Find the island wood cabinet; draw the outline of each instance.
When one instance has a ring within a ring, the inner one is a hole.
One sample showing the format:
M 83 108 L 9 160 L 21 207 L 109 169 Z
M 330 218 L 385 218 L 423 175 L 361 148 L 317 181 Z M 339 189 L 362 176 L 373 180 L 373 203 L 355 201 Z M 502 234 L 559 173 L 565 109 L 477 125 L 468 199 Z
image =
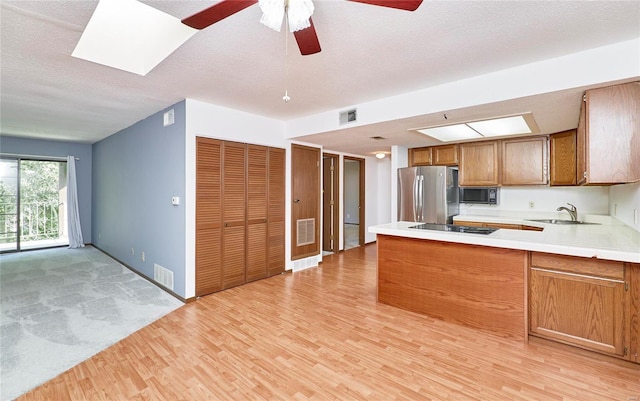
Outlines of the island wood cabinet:
M 500 183 L 500 175 L 499 154 L 500 150 L 499 141 L 480 141 L 460 144 L 459 177 L 459 186 L 498 186 Z
M 458 144 L 451 144 L 447 145 L 428 147 L 415 148 L 409 149 L 409 166 L 427 166 L 431 165 L 442 166 L 454 166 L 458 164 Z
M 501 169 L 502 175 L 501 184 L 506 186 L 513 185 L 545 185 L 548 183 L 547 152 L 547 136 L 539 136 L 537 137 L 530 137 L 501 140 Z
M 196 145 L 196 296 L 201 296 L 279 273 L 284 271 L 285 256 L 284 249 L 284 194 L 285 182 L 284 149 L 275 148 L 197 137 Z
M 549 158 L 550 170 L 550 186 L 572 186 L 577 184 L 576 175 L 576 129 L 552 134 L 549 137 L 549 142 L 550 154 Z
M 625 331 L 629 329 L 627 303 L 628 285 L 625 281 L 625 264 L 620 262 L 578 257 L 530 252 L 529 301 L 530 334 L 624 358 L 629 351 L 628 336 Z
M 577 180 L 579 184 L 591 184 L 595 185 L 627 183 L 640 181 L 640 81 L 589 90 L 585 92 L 582 104 L 577 132 Z

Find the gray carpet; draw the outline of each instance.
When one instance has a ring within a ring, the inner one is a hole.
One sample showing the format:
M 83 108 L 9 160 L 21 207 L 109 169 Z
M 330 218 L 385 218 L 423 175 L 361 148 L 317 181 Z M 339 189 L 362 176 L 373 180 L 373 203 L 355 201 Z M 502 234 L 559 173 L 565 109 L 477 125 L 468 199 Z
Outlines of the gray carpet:
M 76 249 L 61 248 L 0 255 L 0 400 L 10 400 L 45 382 L 184 304 L 180 301 L 131 271 L 93 247 Z

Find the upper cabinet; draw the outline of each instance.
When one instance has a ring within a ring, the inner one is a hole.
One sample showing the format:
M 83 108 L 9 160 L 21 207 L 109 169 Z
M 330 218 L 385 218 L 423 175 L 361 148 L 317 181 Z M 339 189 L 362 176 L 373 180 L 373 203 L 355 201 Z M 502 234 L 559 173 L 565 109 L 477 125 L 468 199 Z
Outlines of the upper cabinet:
M 440 146 L 432 147 L 432 164 L 435 165 L 446 165 L 444 166 L 458 165 L 458 144 L 452 144 L 450 145 L 444 145 Z
M 409 166 L 413 167 L 416 166 L 428 166 L 432 165 L 432 147 L 422 147 L 420 148 L 415 148 L 409 149 Z
M 459 169 L 459 186 L 496 186 L 500 184 L 499 179 L 499 141 L 482 141 L 478 142 L 463 143 L 459 145 L 460 152 Z
M 454 166 L 458 164 L 458 144 L 452 144 L 450 145 L 446 145 L 430 147 L 413 148 L 409 150 L 409 166 L 428 166 L 432 165 L 441 166 Z
M 572 130 L 551 134 L 549 138 L 550 146 L 550 155 L 549 159 L 550 169 L 550 186 L 569 186 L 576 185 L 576 129 Z
M 529 137 L 504 140 L 500 141 L 502 149 L 501 165 L 502 179 L 502 185 L 546 185 L 548 181 L 547 166 L 547 137 L 542 136 L 538 137 Z
M 580 117 L 577 134 L 577 180 L 579 184 L 591 184 L 595 185 L 625 183 L 640 181 L 640 81 L 602 88 L 598 88 L 586 91 L 581 109 Z

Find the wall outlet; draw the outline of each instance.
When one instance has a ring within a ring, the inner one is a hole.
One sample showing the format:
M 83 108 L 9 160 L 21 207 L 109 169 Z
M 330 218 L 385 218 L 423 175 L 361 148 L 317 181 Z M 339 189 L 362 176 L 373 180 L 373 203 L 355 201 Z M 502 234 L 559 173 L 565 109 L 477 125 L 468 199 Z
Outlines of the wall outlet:
M 135 251 L 133 247 L 131 249 L 131 254 L 134 255 L 135 255 Z
M 143 250 L 141 253 L 141 261 L 143 261 L 144 263 L 145 259 L 145 253 Z
M 638 223 L 638 210 L 636 209 L 634 209 L 634 216 L 633 221 L 634 219 L 634 225 L 637 225 Z
M 618 205 L 616 204 L 614 204 L 613 211 L 613 216 L 616 216 L 617 214 L 617 209 Z
M 533 201 L 529 201 L 529 207 L 530 209 L 534 209 L 535 207 L 535 202 Z

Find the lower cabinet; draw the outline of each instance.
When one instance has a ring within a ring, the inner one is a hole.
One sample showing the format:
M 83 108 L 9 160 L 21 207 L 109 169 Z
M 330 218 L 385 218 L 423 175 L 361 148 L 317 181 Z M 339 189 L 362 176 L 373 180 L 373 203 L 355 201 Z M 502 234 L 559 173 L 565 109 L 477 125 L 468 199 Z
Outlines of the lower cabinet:
M 629 319 L 626 311 L 628 287 L 625 281 L 625 264 L 620 262 L 532 252 L 530 258 L 529 293 L 529 326 L 530 334 L 604 353 L 620 357 L 627 355 L 629 341 L 625 332 L 629 326 Z

